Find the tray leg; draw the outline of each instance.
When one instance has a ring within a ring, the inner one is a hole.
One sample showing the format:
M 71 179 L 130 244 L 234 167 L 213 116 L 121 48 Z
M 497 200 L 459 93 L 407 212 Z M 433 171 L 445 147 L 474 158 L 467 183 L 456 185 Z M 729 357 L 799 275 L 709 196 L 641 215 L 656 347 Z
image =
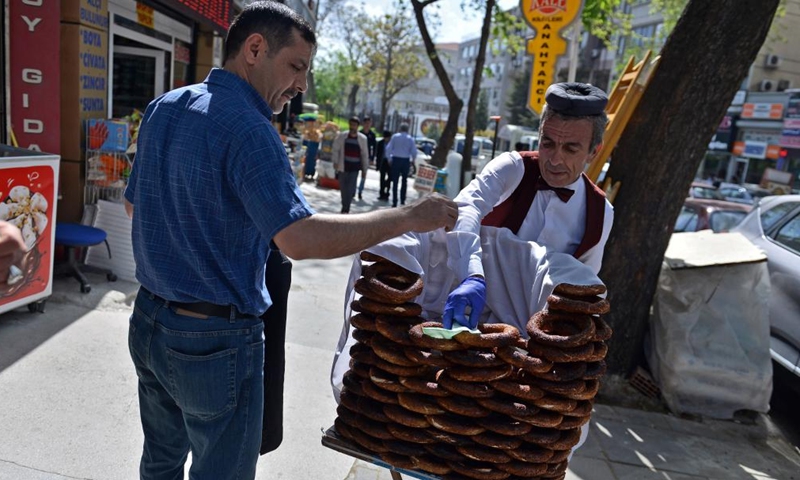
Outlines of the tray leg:
M 392 480 L 402 480 L 402 477 L 400 473 L 395 471 L 390 471 Z

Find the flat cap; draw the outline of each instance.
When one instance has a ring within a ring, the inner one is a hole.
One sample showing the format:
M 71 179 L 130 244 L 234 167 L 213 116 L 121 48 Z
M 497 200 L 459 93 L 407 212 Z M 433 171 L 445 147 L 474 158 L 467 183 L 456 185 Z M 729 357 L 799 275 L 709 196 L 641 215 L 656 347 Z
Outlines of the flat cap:
M 608 97 L 605 92 L 598 88 L 589 84 L 572 82 L 570 83 L 556 83 L 551 85 L 547 90 L 545 94 L 545 100 L 548 106 L 562 115 L 573 116 L 581 116 L 598 115 L 602 113 L 608 101 Z

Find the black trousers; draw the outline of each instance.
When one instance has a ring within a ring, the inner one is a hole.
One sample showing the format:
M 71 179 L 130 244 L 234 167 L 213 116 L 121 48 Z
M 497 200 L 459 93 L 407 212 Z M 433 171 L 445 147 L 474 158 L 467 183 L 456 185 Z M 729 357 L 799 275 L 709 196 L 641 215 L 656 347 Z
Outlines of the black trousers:
M 388 200 L 389 196 L 391 183 L 390 180 L 390 166 L 388 160 L 381 158 L 379 168 L 380 179 L 379 188 L 379 196 Z
M 292 262 L 278 250 L 270 250 L 266 267 L 266 287 L 273 302 L 271 306 L 261 317 L 264 324 L 265 344 L 264 383 L 264 410 L 262 434 L 260 453 L 262 455 L 274 450 L 281 444 L 283 436 L 283 402 L 285 363 L 285 344 L 288 296 L 291 284 Z

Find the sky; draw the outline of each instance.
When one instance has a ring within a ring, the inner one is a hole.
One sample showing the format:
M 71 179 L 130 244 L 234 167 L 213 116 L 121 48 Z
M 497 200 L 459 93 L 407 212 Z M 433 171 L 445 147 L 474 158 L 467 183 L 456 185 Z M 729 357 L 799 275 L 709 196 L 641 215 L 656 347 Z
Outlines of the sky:
M 440 0 L 436 3 L 441 5 L 439 12 L 452 12 L 460 17 L 460 21 L 455 21 L 455 18 L 449 18 L 443 22 L 443 27 L 439 29 L 433 40 L 438 43 L 459 42 L 480 36 L 480 30 L 482 22 L 482 15 L 476 10 L 465 8 L 466 12 L 462 12 L 461 3 L 470 0 Z M 390 0 L 378 0 L 365 2 L 365 8 L 369 14 L 374 15 L 382 13 L 386 7 L 392 3 Z M 499 6 L 504 10 L 511 8 L 519 3 L 519 0 L 498 0 Z M 430 6 L 425 9 L 433 7 Z

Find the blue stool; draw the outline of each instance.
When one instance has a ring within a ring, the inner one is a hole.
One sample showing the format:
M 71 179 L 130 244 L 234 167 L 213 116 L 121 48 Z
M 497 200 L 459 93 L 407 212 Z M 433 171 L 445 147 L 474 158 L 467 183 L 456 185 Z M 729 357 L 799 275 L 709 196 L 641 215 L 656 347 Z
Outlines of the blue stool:
M 105 230 L 85 225 L 70 223 L 56 223 L 55 244 L 64 246 L 67 257 L 66 274 L 75 277 L 81 284 L 80 290 L 83 294 L 91 292 L 91 287 L 83 271 L 88 271 L 106 274 L 108 281 L 117 281 L 117 276 L 109 270 L 91 266 L 80 263 L 77 258 L 76 249 L 81 248 L 87 248 L 104 242 L 108 250 L 109 258 L 112 257 Z

